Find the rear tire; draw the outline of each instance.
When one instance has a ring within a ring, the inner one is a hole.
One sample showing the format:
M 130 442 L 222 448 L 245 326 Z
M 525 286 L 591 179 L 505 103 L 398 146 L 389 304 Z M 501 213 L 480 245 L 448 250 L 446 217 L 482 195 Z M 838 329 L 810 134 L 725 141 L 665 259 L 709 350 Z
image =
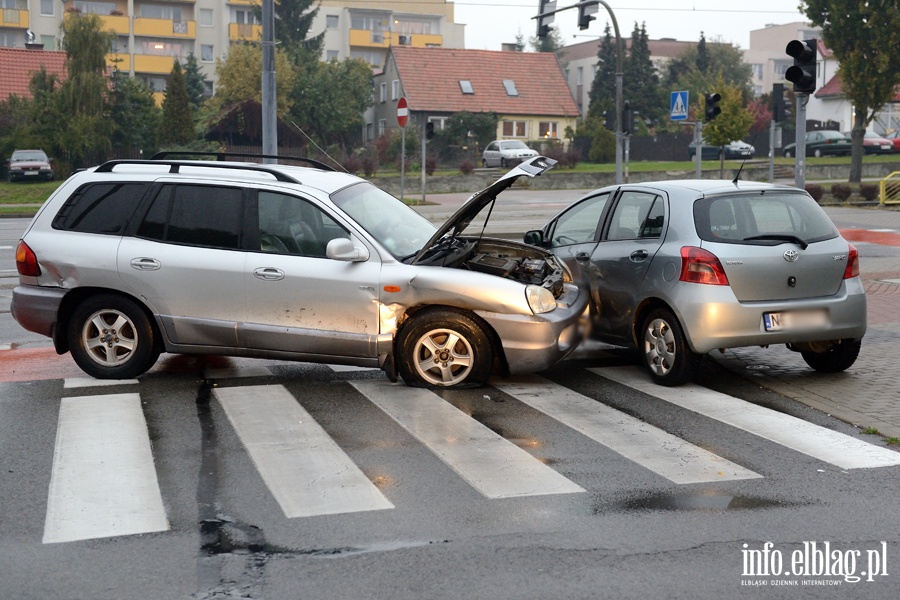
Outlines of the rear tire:
M 804 360 L 810 367 L 819 372 L 828 373 L 834 373 L 841 372 L 853 365 L 859 354 L 861 347 L 861 341 L 854 342 L 844 342 L 831 346 L 828 350 L 821 352 L 801 351 L 801 355 Z
M 784 157 L 787 158 L 791 158 L 792 156 L 792 151 L 790 150 L 786 150 L 784 153 Z
M 146 314 L 138 304 L 127 298 L 111 294 L 102 294 L 84 300 L 74 311 L 67 326 L 68 345 L 74 360 L 85 373 L 97 379 L 131 379 L 146 372 L 156 361 L 159 355 L 155 331 Z
M 640 337 L 640 348 L 645 367 L 654 383 L 668 387 L 681 385 L 692 380 L 701 356 L 693 352 L 689 347 L 682 329 L 677 319 L 672 312 L 666 309 L 653 309 L 644 320 Z
M 412 387 L 425 387 L 429 388 L 452 387 L 458 388 L 483 386 L 491 374 L 493 363 L 493 352 L 491 342 L 483 327 L 473 318 L 464 312 L 441 308 L 434 308 L 425 310 L 411 317 L 398 332 L 396 347 L 396 360 L 399 373 L 406 384 Z

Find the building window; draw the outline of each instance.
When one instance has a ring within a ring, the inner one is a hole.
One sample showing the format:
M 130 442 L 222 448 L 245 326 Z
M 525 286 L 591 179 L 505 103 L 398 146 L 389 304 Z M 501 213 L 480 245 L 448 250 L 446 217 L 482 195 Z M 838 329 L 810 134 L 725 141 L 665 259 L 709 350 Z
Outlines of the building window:
M 544 138 L 558 138 L 558 122 L 539 122 L 539 137 Z
M 49 35 L 41 35 L 41 42 L 43 46 L 44 50 L 57 50 L 56 44 L 56 40 L 55 36 Z
M 214 45 L 201 45 L 201 56 L 200 58 L 201 62 L 214 62 Z
M 752 74 L 755 79 L 763 79 L 764 75 L 764 65 L 760 63 L 755 63 L 750 65 L 751 67 Z
M 178 6 L 174 6 L 155 4 L 141 4 L 139 11 L 140 18 L 149 18 L 169 20 L 178 22 L 182 22 L 182 9 Z
M 379 87 L 380 91 L 380 102 L 384 103 L 387 99 L 387 85 L 385 82 L 381 82 Z
M 235 10 L 235 23 L 240 24 L 253 24 L 258 25 L 261 23 L 259 21 L 251 10 Z
M 386 120 L 381 118 L 378 122 L 378 137 L 380 137 L 384 135 L 386 130 Z
M 435 130 L 444 130 L 446 125 L 447 117 L 429 117 L 427 122 L 434 123 Z
M 112 2 L 83 1 L 77 0 L 73 3 L 75 8 L 82 13 L 102 15 L 110 15 L 116 8 L 116 4 Z
M 200 27 L 214 27 L 214 17 L 212 9 L 200 9 L 198 22 Z
M 502 133 L 504 138 L 522 138 L 526 137 L 526 121 L 502 121 Z
M 576 80 L 576 85 L 583 85 L 584 83 L 584 68 L 582 67 L 577 67 L 576 74 L 577 79 Z
M 335 29 L 339 27 L 339 15 L 326 15 L 326 27 L 330 29 Z
M 519 95 L 515 84 L 513 80 L 509 80 L 505 79 L 503 83 L 505 90 L 508 96 L 515 97 Z
M 392 100 L 398 100 L 401 94 L 400 89 L 400 81 L 396 79 L 392 81 Z
M 474 90 L 470 80 L 459 80 L 460 87 L 463 94 L 474 94 Z
M 54 0 L 41 0 L 40 7 L 40 14 L 44 16 L 54 16 Z
M 335 61 L 337 61 L 339 57 L 339 51 L 337 50 L 326 50 L 326 62 Z
M 351 50 L 351 58 L 359 59 L 364 61 L 374 69 L 380 69 L 382 64 L 383 56 L 379 52 L 371 51 Z

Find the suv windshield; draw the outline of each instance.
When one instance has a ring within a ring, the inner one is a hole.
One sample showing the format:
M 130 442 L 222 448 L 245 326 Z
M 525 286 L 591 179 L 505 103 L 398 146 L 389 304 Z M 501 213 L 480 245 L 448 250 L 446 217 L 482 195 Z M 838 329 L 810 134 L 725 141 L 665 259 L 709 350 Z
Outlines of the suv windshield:
M 811 197 L 801 193 L 779 192 L 762 194 L 715 196 L 703 198 L 694 203 L 694 215 L 698 236 L 705 241 L 716 242 L 773 245 L 781 243 L 787 238 L 802 240 L 807 244 L 837 237 L 838 232 L 831 221 Z
M 388 193 L 367 182 L 360 182 L 339 191 L 331 195 L 332 201 L 371 235 L 395 257 L 400 258 L 417 253 L 436 231 L 436 227 L 416 212 Z

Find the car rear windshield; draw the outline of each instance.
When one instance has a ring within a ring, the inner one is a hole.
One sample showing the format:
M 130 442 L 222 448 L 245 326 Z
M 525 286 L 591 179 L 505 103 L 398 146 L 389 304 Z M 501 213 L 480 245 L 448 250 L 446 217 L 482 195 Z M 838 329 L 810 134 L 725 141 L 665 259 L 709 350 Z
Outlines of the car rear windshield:
M 784 242 L 787 237 L 807 243 L 812 243 L 837 237 L 839 233 L 827 215 L 811 197 L 803 193 L 777 192 L 768 191 L 751 194 L 734 194 L 704 197 L 694 203 L 694 217 L 698 235 L 703 240 L 713 242 L 766 245 L 775 245 Z

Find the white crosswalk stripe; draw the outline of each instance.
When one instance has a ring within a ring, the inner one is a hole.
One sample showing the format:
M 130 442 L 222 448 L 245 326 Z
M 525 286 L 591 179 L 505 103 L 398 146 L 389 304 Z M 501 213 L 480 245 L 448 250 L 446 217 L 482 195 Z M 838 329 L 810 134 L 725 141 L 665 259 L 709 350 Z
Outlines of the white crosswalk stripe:
M 215 388 L 214 393 L 271 492 L 287 518 L 387 509 L 394 507 L 287 390 L 280 385 Z
M 385 412 L 477 490 L 488 498 L 499 498 L 584 492 L 585 490 L 542 463 L 524 450 L 500 436 L 429 391 L 381 381 L 350 382 L 351 384 Z
M 61 402 L 43 539 L 44 544 L 163 531 L 169 528 L 157 479 L 146 423 L 138 394 L 116 394 L 65 398 Z
M 672 388 L 655 385 L 639 369 L 632 367 L 610 367 L 606 368 L 591 368 L 590 371 L 673 404 L 711 418 L 844 469 L 868 468 L 895 465 L 900 465 L 900 453 L 865 442 L 833 430 L 810 423 L 799 418 L 781 413 L 693 384 Z
M 665 432 L 658 428 L 548 380 L 533 375 L 503 380 L 492 380 L 492 385 L 496 388 L 656 473 L 678 484 L 698 483 L 759 478 L 761 475 Z
M 140 382 L 136 379 L 119 380 L 117 379 L 96 379 L 92 377 L 77 377 L 75 378 L 66 378 L 64 381 L 64 389 L 74 389 L 90 387 L 105 387 L 121 385 L 134 385 Z

